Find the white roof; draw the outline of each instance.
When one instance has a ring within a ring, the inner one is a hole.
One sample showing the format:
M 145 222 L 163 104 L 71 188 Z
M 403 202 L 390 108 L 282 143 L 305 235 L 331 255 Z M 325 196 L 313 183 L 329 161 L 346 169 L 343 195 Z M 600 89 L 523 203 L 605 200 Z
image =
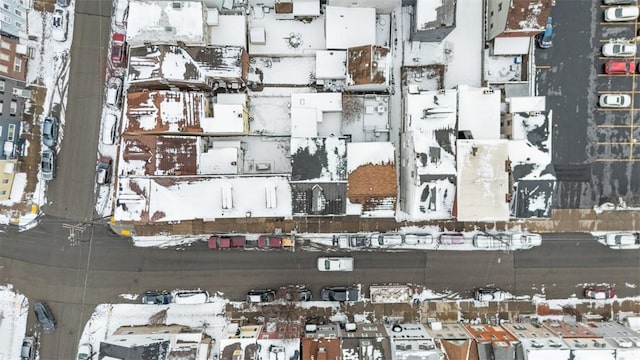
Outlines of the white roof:
M 532 37 L 497 37 L 494 39 L 493 50 L 493 55 L 523 55 L 528 54 Z
M 293 0 L 293 16 L 320 16 L 320 0 Z
M 283 56 L 313 56 L 316 50 L 321 50 L 325 48 L 324 27 L 324 21 L 323 17 L 319 17 L 315 18 L 309 22 L 305 22 L 294 20 L 281 20 L 277 19 L 274 10 L 267 13 L 262 12 L 258 15 L 255 11 L 248 18 L 251 35 L 251 40 L 249 44 L 249 53 L 254 56 L 260 55 Z M 254 35 L 253 28 L 260 28 L 264 30 L 264 41 L 253 42 Z
M 346 70 L 347 52 L 343 50 L 320 50 L 316 52 L 316 79 L 345 79 L 346 75 Z
M 509 192 L 509 174 L 505 169 L 505 164 L 508 159 L 508 140 L 457 140 L 457 166 L 458 170 L 457 183 L 457 219 L 461 221 L 509 221 L 509 203 L 506 196 Z
M 217 178 L 196 180 L 190 177 L 185 179 L 177 178 L 170 184 L 163 181 L 158 182 L 151 178 L 137 178 L 121 177 L 119 181 L 121 189 L 116 196 L 119 202 L 126 206 L 117 206 L 114 215 L 117 221 L 142 221 L 145 213 L 156 221 L 174 221 L 200 219 L 211 222 L 217 218 L 274 217 L 281 217 L 290 218 L 292 213 L 291 202 L 291 190 L 287 177 L 263 177 Z M 231 188 L 233 208 L 224 209 L 222 205 L 222 191 Z
M 223 174 L 238 174 L 238 147 L 226 147 L 224 148 L 213 148 L 204 153 L 199 153 L 198 169 L 197 167 L 198 174 L 216 175 Z
M 205 133 L 218 134 L 243 134 L 245 131 L 245 124 L 244 109 L 243 105 L 235 104 L 213 104 L 213 117 L 203 118 L 201 121 L 201 127 Z
M 423 25 L 436 21 L 438 17 L 437 9 L 443 5 L 443 0 L 417 0 L 415 8 L 415 20 L 416 26 L 418 30 L 424 30 L 426 27 Z
M 495 139 L 500 139 L 500 114 L 501 90 L 497 89 L 493 90 L 486 88 L 474 88 L 466 86 L 458 86 L 458 93 L 459 98 L 458 107 L 458 131 L 471 130 L 474 139 L 484 140 Z
M 511 97 L 506 100 L 509 105 L 509 113 L 526 112 L 540 112 L 546 110 L 546 96 L 529 96 L 527 97 Z
M 317 127 L 317 123 L 323 121 L 323 114 L 326 112 L 342 112 L 342 93 L 295 93 L 291 95 L 291 133 L 292 137 L 313 137 L 318 135 Z
M 247 95 L 243 93 L 220 93 L 216 95 L 216 103 L 219 104 L 225 104 L 246 105 L 247 101 Z
M 376 12 L 375 8 L 354 7 L 346 7 L 326 6 L 325 10 L 326 24 L 326 49 L 346 49 L 351 47 L 376 44 Z
M 247 23 L 245 15 L 226 15 L 220 14 L 217 18 L 217 24 L 212 26 L 208 26 L 209 36 L 209 45 L 232 46 L 237 46 L 247 49 Z
M 146 1 L 130 1 L 129 6 L 128 22 L 126 35 L 128 44 L 135 47 L 148 42 L 155 44 L 176 44 L 181 41 L 187 45 L 206 45 L 206 35 L 204 30 L 205 16 L 205 10 L 202 3 L 198 1 Z M 182 4 L 178 7 L 174 7 L 174 4 Z
M 369 164 L 377 165 L 386 164 L 391 164 L 395 163 L 395 148 L 393 143 L 389 142 L 363 142 L 359 143 L 347 143 L 347 172 L 350 173 L 358 168 L 358 167 Z

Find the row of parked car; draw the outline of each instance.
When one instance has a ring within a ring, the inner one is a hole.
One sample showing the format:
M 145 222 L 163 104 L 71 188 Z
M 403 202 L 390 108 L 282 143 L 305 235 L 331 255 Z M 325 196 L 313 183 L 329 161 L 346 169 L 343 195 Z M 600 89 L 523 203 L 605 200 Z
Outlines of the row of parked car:
M 322 288 L 320 295 L 320 299 L 324 301 L 338 301 L 342 302 L 347 301 L 357 301 L 360 297 L 360 290 L 358 287 L 332 286 Z M 269 289 L 252 289 L 247 293 L 246 300 L 247 303 L 268 303 L 276 300 L 276 291 Z M 312 301 L 312 291 L 303 286 L 294 286 L 292 291 L 287 292 L 284 298 L 289 301 Z
M 212 235 L 208 240 L 208 248 L 217 250 L 224 249 L 254 247 L 269 249 L 270 248 L 275 248 L 294 247 L 294 240 L 291 236 L 273 235 L 261 235 L 256 242 L 252 241 L 247 241 L 246 237 L 242 235 L 231 235 L 227 236 L 223 235 Z
M 341 248 L 365 248 L 390 247 L 402 245 L 431 245 L 435 243 L 438 245 L 460 245 L 465 244 L 465 234 L 461 233 L 443 233 L 434 238 L 433 234 L 425 233 L 411 233 L 407 234 L 397 233 L 375 233 L 371 234 L 340 234 L 333 237 L 333 246 Z M 541 244 L 542 240 L 540 234 L 526 233 L 480 233 L 474 235 L 472 242 L 475 247 L 480 248 L 507 248 L 512 250 L 527 249 Z
M 615 289 L 613 286 L 605 285 L 594 285 L 585 287 L 582 294 L 585 299 L 601 300 L 610 299 L 615 296 Z M 507 293 L 496 287 L 481 287 L 474 290 L 474 299 L 477 301 L 489 302 L 490 301 L 502 301 L 507 299 Z

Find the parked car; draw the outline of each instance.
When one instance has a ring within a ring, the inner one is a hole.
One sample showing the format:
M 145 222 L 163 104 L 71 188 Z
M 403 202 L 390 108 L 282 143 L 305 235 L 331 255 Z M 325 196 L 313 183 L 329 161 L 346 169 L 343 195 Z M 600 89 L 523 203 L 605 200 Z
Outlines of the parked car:
M 442 233 L 438 238 L 438 244 L 441 245 L 455 245 L 464 244 L 464 237 L 462 233 Z
M 32 360 L 34 359 L 36 350 L 35 347 L 36 342 L 34 337 L 32 336 L 28 336 L 23 339 L 23 341 L 20 354 L 20 360 Z
M 602 52 L 603 56 L 608 57 L 632 57 L 636 55 L 636 46 L 634 43 L 616 42 L 610 42 L 602 45 Z
M 552 21 L 552 17 L 548 17 L 546 26 L 544 31 L 536 35 L 535 38 L 537 46 L 541 49 L 546 49 L 551 48 L 553 44 L 552 42 L 553 28 Z
M 355 248 L 369 247 L 371 244 L 371 240 L 367 235 L 361 234 L 353 234 L 355 235 L 351 235 L 349 239 L 349 243 L 350 247 Z
M 166 291 L 160 291 L 157 290 L 153 291 L 147 291 L 143 293 L 141 300 L 143 304 L 169 304 L 172 300 L 172 296 Z
M 42 152 L 41 159 L 42 176 L 43 180 L 47 181 L 55 179 L 55 153 L 48 149 L 47 149 Z
M 494 287 L 483 287 L 474 289 L 474 299 L 478 301 L 500 301 L 505 300 L 505 294 L 500 288 Z
M 236 248 L 244 248 L 245 246 L 246 240 L 245 236 L 214 236 L 209 237 L 208 243 L 208 247 L 211 249 Z
M 263 235 L 259 237 L 258 242 L 258 247 L 261 248 L 281 248 L 283 245 L 283 238 L 279 236 L 265 235 Z
M 271 302 L 275 300 L 275 292 L 270 289 L 262 289 L 256 290 L 252 289 L 247 293 L 246 300 L 247 303 L 262 303 Z
M 619 233 L 610 233 L 605 235 L 605 241 L 606 245 L 614 249 L 623 249 L 627 248 L 636 249 L 640 246 L 640 242 L 637 236 L 637 234 L 628 232 L 623 232 Z
M 603 0 L 603 4 L 608 5 L 635 5 L 637 4 L 637 0 Z
M 342 301 L 340 302 L 349 301 L 355 301 L 359 300 L 359 289 L 356 287 L 326 287 L 321 290 L 321 299 L 325 301 Z
M 112 37 L 111 54 L 111 60 L 116 64 L 121 64 L 124 60 L 126 49 L 125 39 L 125 35 L 121 33 L 113 33 Z
M 96 183 L 99 185 L 104 185 L 110 183 L 111 179 L 112 165 L 112 161 L 111 157 L 107 156 L 101 156 L 98 161 L 96 173 Z
M 56 5 L 63 7 L 68 7 L 70 4 L 70 0 L 56 0 Z
M 122 80 L 117 77 L 113 77 L 109 79 L 107 86 L 106 99 L 106 104 L 109 106 L 118 106 L 120 103 L 122 95 Z
M 106 145 L 111 145 L 115 144 L 116 140 L 117 124 L 117 116 L 114 114 L 108 113 L 106 116 L 104 121 L 102 125 L 102 134 L 101 132 L 102 143 Z
M 89 360 L 93 355 L 93 350 L 91 344 L 87 343 L 84 343 L 80 345 L 78 349 L 77 360 Z
M 201 304 L 206 303 L 209 299 L 209 292 L 202 290 L 199 289 L 195 290 L 177 290 L 172 293 L 172 298 L 176 304 Z
M 382 247 L 398 245 L 402 245 L 404 242 L 404 235 L 400 233 L 376 233 L 371 236 L 371 246 L 378 247 Z
M 55 41 L 62 42 L 66 41 L 67 37 L 68 27 L 68 12 L 66 8 L 55 7 L 52 22 L 52 37 Z
M 428 244 L 426 245 L 433 244 L 434 240 L 432 235 L 427 233 L 411 233 L 409 234 L 405 234 L 404 238 L 405 244 L 409 245 L 424 244 Z
M 500 248 L 509 249 L 511 246 L 511 235 L 508 233 L 492 233 L 494 234 L 486 233 L 480 233 L 474 235 L 473 242 L 473 246 L 477 248 L 494 248 L 492 249 Z
M 47 116 L 44 120 L 42 124 L 42 141 L 45 146 L 53 148 L 57 144 L 58 134 L 58 119 L 52 116 Z
M 34 311 L 37 321 L 40 325 L 45 333 L 49 333 L 55 331 L 55 320 L 51 312 L 46 303 L 40 302 L 34 303 Z
M 588 299 L 596 299 L 600 300 L 613 298 L 615 295 L 615 290 L 613 286 L 589 286 L 584 289 L 584 297 Z
M 610 60 L 605 63 L 605 74 L 630 74 L 635 73 L 636 65 L 633 61 L 629 60 Z
M 317 267 L 319 271 L 353 271 L 354 267 L 354 259 L 350 257 L 320 257 L 317 261 Z
M 604 13 L 604 17 L 605 21 L 612 22 L 616 22 L 633 21 L 637 19 L 640 14 L 639 8 L 636 6 L 620 6 L 606 9 Z
M 605 108 L 628 108 L 631 104 L 631 99 L 630 95 L 624 94 L 602 94 L 599 98 L 599 106 Z

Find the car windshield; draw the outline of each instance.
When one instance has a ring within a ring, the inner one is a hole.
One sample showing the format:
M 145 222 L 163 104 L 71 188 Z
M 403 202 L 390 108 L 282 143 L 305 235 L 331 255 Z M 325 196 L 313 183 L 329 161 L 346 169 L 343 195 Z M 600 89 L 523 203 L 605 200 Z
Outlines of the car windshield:
M 328 259 L 326 260 L 325 261 L 325 268 L 326 270 L 330 270 L 331 268 L 331 262 L 333 262 L 329 259 Z

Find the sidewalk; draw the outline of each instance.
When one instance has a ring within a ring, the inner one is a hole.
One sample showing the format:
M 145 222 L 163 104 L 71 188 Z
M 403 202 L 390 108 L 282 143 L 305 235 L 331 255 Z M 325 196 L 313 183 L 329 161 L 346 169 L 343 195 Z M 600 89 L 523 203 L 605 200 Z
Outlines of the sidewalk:
M 515 228 L 537 233 L 554 232 L 629 231 L 640 230 L 640 211 L 627 210 L 611 211 L 598 214 L 590 209 L 559 209 L 553 211 L 551 219 L 537 219 L 517 220 L 509 222 L 479 223 L 448 221 L 414 222 L 397 222 L 391 218 L 362 218 L 350 216 L 320 217 L 301 217 L 288 220 L 265 218 L 220 219 L 212 222 L 205 222 L 200 220 L 184 221 L 177 224 L 160 223 L 150 224 L 116 223 L 111 226 L 116 233 L 126 236 L 132 235 L 147 236 L 162 234 L 187 235 L 222 233 L 273 233 L 279 230 L 284 233 L 295 231 L 299 233 L 379 232 L 394 231 L 402 227 L 413 226 L 437 228 L 441 231 L 506 230 Z

